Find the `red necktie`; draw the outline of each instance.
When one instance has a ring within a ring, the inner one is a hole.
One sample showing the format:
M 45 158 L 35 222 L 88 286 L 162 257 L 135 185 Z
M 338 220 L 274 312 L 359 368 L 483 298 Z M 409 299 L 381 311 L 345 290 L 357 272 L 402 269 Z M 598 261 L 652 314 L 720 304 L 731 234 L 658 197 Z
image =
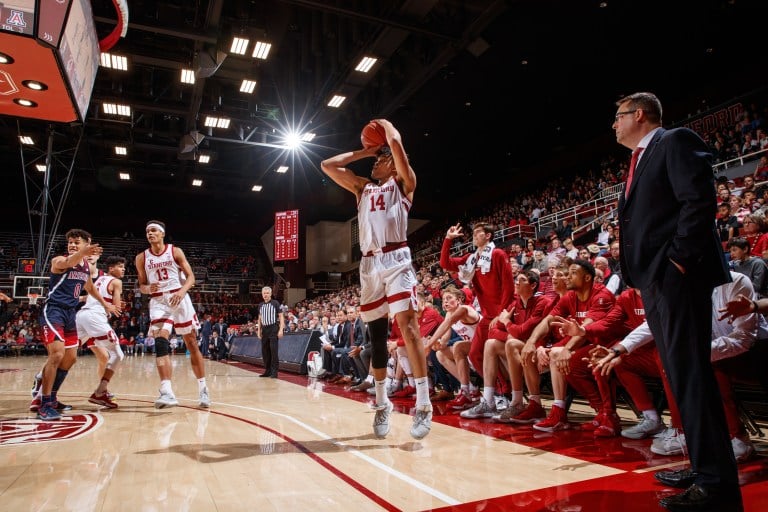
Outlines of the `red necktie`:
M 644 148 L 642 147 L 636 147 L 632 154 L 629 168 L 628 177 L 625 186 L 625 199 L 628 195 L 633 177 L 634 171 L 640 154 Z

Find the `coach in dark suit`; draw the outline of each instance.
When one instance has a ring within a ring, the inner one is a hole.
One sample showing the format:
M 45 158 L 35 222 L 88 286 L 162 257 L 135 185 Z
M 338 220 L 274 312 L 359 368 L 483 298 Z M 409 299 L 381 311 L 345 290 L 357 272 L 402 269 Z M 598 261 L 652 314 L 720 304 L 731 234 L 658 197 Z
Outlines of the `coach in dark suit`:
M 662 108 L 658 98 L 650 93 L 636 93 L 618 101 L 614 125 L 617 141 L 634 152 L 624 195 L 619 199 L 620 243 L 620 259 L 623 278 L 628 285 L 640 289 L 648 323 L 654 336 L 664 369 L 680 411 L 691 465 L 689 470 L 657 472 L 656 478 L 664 484 L 688 489 L 683 493 L 661 499 L 660 504 L 670 510 L 742 510 L 736 464 L 726 423 L 721 397 L 710 362 L 711 342 L 712 295 L 713 287 L 731 281 L 715 228 L 716 201 L 710 150 L 695 132 L 685 128 L 666 130 L 661 128 Z

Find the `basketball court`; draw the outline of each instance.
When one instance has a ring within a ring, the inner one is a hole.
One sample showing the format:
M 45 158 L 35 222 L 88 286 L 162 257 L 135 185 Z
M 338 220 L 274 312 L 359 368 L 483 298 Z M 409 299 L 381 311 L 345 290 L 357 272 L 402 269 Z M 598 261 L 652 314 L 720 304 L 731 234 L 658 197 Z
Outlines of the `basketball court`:
M 590 433 L 576 430 L 548 434 L 525 426 L 513 426 L 460 418 L 457 411 L 445 411 L 443 402 L 436 403 L 432 432 L 420 442 L 409 436 L 411 401 L 396 400 L 391 432 L 383 441 L 372 437 L 373 412 L 368 406 L 373 397 L 301 375 L 282 373 L 279 379 L 258 378 L 259 368 L 241 363 L 206 361 L 208 385 L 213 403 L 209 411 L 197 407 L 197 385 L 185 354 L 173 355 L 175 391 L 181 406 L 162 410 L 153 408 L 159 383 L 152 355 L 127 357 L 110 386 L 120 407 L 104 410 L 86 401 L 98 382 L 95 357 L 83 355 L 72 369 L 60 393 L 60 400 L 73 406 L 62 421 L 42 423 L 28 409 L 33 375 L 45 362 L 43 355 L 0 358 L 0 425 L 0 500 L 5 510 L 142 510 L 209 511 L 213 510 L 420 511 L 428 510 L 617 511 L 664 510 L 656 504 L 659 498 L 679 491 L 654 482 L 653 471 L 681 466 L 684 458 L 656 456 L 649 451 L 650 440 L 609 439 L 595 440 Z M 739 468 L 748 511 L 763 511 L 768 503 L 766 443 L 758 441 L 759 455 Z M 590 417 L 579 403 L 573 405 L 571 419 L 582 421 Z M 621 411 L 628 425 L 633 421 L 631 410 Z

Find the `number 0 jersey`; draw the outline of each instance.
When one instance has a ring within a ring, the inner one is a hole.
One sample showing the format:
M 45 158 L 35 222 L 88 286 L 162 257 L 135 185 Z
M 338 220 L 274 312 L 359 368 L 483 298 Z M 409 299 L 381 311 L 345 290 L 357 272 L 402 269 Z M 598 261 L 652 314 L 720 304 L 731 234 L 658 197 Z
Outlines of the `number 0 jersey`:
M 90 270 L 88 263 L 85 259 L 82 263 L 69 268 L 64 272 L 59 274 L 55 273 L 51 273 L 50 277 L 49 288 L 46 304 L 55 305 L 70 308 L 75 308 L 80 302 L 80 294 L 89 278 Z

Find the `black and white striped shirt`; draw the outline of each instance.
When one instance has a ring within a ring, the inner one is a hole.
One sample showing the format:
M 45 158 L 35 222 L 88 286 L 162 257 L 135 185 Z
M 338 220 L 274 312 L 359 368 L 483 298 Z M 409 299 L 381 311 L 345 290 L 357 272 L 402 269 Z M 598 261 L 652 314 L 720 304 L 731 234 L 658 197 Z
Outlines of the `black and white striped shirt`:
M 276 326 L 278 322 L 281 304 L 278 301 L 273 299 L 260 305 L 259 310 L 259 320 L 263 328 L 266 327 Z

